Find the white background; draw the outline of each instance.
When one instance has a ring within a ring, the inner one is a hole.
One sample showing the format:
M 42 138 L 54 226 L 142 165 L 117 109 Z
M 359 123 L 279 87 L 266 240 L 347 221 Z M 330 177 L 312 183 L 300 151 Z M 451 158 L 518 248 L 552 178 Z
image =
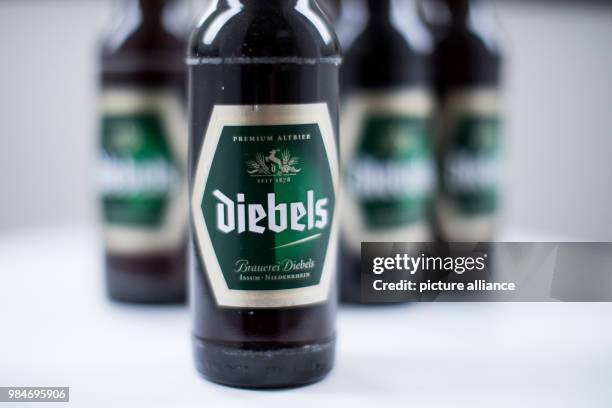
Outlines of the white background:
M 193 366 L 189 334 L 190 322 L 186 308 L 122 306 L 106 301 L 102 288 L 98 243 L 94 231 L 80 228 L 54 228 L 0 238 L 0 271 L 6 271 L 0 288 L 0 386 L 71 386 L 71 403 L 62 405 L 77 407 L 262 408 L 281 407 L 418 407 L 515 408 L 610 407 L 612 399 L 612 327 L 610 323 L 612 304 L 526 303 L 434 303 L 379 307 L 342 308 L 338 316 L 338 351 L 336 367 L 328 378 L 312 386 L 280 391 L 246 391 L 215 385 L 200 378 Z
M 506 2 L 499 6 L 499 17 L 507 39 L 507 122 L 505 203 L 502 221 L 506 225 L 556 233 L 576 239 L 612 240 L 612 196 L 609 157 L 612 152 L 612 123 L 610 117 L 612 102 L 612 7 L 581 2 Z M 73 223 L 92 222 L 95 218 L 95 201 L 92 194 L 96 141 L 96 65 L 98 37 L 109 18 L 111 2 L 107 0 L 1 0 L 0 8 L 0 229 L 13 229 L 51 223 Z

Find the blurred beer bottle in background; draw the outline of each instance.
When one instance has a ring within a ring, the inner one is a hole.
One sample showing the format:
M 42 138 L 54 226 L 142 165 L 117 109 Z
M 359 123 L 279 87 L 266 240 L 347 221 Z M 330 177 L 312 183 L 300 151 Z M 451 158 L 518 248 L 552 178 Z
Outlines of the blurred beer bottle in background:
M 186 230 L 188 216 L 186 172 L 187 145 L 184 60 L 186 47 L 186 34 L 190 26 L 184 2 L 177 0 L 120 0 L 115 3 L 114 25 L 104 38 L 101 55 L 100 150 L 100 196 L 105 244 L 106 281 L 108 294 L 114 300 L 143 303 L 162 303 L 182 301 L 185 295 L 186 268 L 185 264 Z
M 343 100 L 341 123 L 341 155 L 343 170 L 341 278 L 341 299 L 348 302 L 361 302 L 360 250 L 361 242 L 423 242 L 431 239 L 428 217 L 434 178 L 430 135 L 433 97 L 430 87 L 430 54 L 433 41 L 429 33 L 418 17 L 417 4 L 410 0 L 356 0 L 343 2 L 343 13 L 349 13 L 353 16 L 368 15 L 365 25 L 346 51 L 341 80 Z
M 490 3 L 473 0 L 426 0 L 421 5 L 422 16 L 436 38 L 434 54 L 435 80 L 438 109 L 436 124 L 435 148 L 438 172 L 438 187 L 435 202 L 435 222 L 438 238 L 444 241 L 476 242 L 493 240 L 495 216 L 498 208 L 498 158 L 500 146 L 500 105 L 499 98 L 501 57 L 496 36 L 496 24 L 493 7 Z

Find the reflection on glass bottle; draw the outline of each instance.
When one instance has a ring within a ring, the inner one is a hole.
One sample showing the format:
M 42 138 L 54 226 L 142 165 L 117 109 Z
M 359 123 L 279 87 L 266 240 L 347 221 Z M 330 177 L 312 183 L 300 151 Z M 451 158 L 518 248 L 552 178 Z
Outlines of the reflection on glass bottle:
M 336 22 L 340 15 L 341 4 L 341 0 L 316 0 L 317 4 L 320 6 L 322 10 L 331 22 Z
M 500 83 L 501 57 L 496 38 L 495 18 L 490 4 L 474 0 L 430 0 L 422 4 L 423 14 L 436 38 L 434 55 L 435 69 L 435 83 L 438 102 L 438 112 L 436 124 L 436 152 L 438 172 L 438 187 L 435 203 L 435 218 L 439 238 L 448 241 L 487 241 L 493 239 L 495 218 L 499 204 L 499 162 L 501 130 L 499 89 Z
M 344 301 L 359 302 L 361 297 L 360 252 L 361 242 L 422 242 L 431 239 L 428 216 L 434 177 L 430 134 L 433 97 L 430 87 L 430 73 L 429 56 L 432 44 L 431 37 L 418 18 L 416 3 L 408 0 L 370 0 L 352 3 L 353 8 L 361 7 L 368 19 L 346 53 L 342 74 L 343 103 L 341 121 L 342 140 L 341 149 L 344 182 L 343 187 L 342 218 L 341 296 Z M 353 9 L 355 15 L 362 13 Z
M 179 0 L 121 0 L 116 3 L 113 28 L 104 38 L 101 57 L 101 82 L 102 90 L 100 106 L 101 126 L 99 184 L 106 257 L 106 278 L 108 294 L 112 299 L 129 302 L 158 303 L 181 301 L 185 295 L 185 258 L 187 214 L 187 185 L 186 178 L 187 134 L 186 127 L 184 53 L 186 45 L 184 32 L 188 25 Z

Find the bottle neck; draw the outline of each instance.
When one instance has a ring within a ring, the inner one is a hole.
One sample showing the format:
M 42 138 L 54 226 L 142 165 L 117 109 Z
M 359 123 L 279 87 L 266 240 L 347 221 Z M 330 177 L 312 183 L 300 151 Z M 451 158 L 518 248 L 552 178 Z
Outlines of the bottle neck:
M 391 0 L 367 0 L 368 13 L 372 22 L 382 23 L 386 23 L 390 22 L 392 9 Z
M 465 27 L 469 25 L 469 21 L 472 8 L 477 6 L 477 1 L 471 0 L 445 0 L 446 6 L 449 13 L 450 25 L 456 27 Z
M 128 10 L 132 13 L 137 14 L 141 19 L 143 24 L 161 24 L 165 14 L 170 7 L 177 1 L 175 0 L 120 0 L 118 3 L 118 9 L 124 12 Z

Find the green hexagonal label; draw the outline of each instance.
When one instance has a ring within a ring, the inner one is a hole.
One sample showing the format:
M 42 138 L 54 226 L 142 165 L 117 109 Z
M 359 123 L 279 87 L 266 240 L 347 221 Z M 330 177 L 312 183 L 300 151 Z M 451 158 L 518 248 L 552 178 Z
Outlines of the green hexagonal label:
M 447 134 L 448 140 L 443 158 L 439 163 L 440 188 L 463 215 L 470 216 L 494 213 L 497 208 L 498 196 L 497 173 L 498 160 L 500 141 L 500 121 L 498 115 L 481 115 L 470 113 L 457 120 L 455 127 Z
M 398 241 L 427 241 L 430 237 L 427 214 L 433 192 L 434 170 L 430 127 L 432 111 L 432 97 L 426 89 L 408 88 L 392 91 L 364 92 L 352 95 L 346 99 L 342 119 L 342 156 L 345 194 L 343 202 L 343 236 L 350 252 L 359 255 L 361 242 Z
M 172 156 L 167 140 L 167 131 L 158 112 L 141 112 L 143 113 L 106 115 L 102 121 L 102 146 L 107 180 L 102 198 L 105 221 L 110 224 L 141 226 L 152 228 L 159 228 L 163 222 L 164 213 L 167 209 L 174 189 L 178 183 L 180 172 Z
M 196 174 L 192 204 L 197 239 L 218 303 L 227 306 L 274 307 L 313 303 L 327 298 L 335 253 L 334 219 L 336 202 L 337 164 L 334 135 L 325 104 L 310 105 L 276 105 L 259 107 L 256 111 L 238 107 L 217 107 L 208 130 Z
M 372 230 L 383 229 L 399 225 L 409 225 L 425 221 L 431 192 L 432 181 L 431 154 L 429 135 L 429 119 L 424 118 L 387 114 L 374 114 L 364 118 L 356 154 L 348 165 L 346 176 L 347 187 L 352 194 L 352 199 L 356 200 L 366 227 Z

